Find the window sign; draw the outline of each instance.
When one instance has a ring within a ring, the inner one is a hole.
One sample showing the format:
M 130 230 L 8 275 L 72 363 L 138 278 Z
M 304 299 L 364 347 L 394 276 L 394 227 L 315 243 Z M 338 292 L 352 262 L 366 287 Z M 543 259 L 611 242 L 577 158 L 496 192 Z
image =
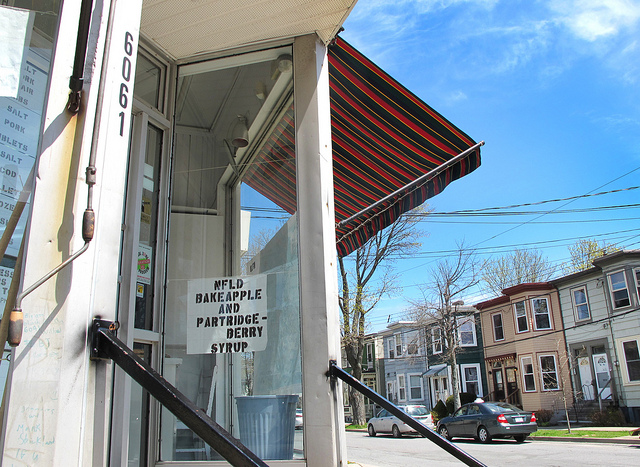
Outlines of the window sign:
M 7 298 L 8 291 L 12 280 L 13 274 L 13 269 L 1 266 L 0 267 L 0 306 L 4 309 Z
M 14 98 L 18 97 L 18 91 L 20 84 L 24 58 L 28 49 L 33 22 L 34 14 L 26 10 L 17 9 L 6 7 L 0 7 L 0 37 L 3 44 L 3 53 L 0 57 L 0 96 L 4 96 Z
M 265 350 L 267 342 L 267 274 L 247 277 L 232 277 L 208 279 L 197 279 L 189 281 L 188 290 L 187 317 L 188 321 L 187 334 L 187 354 L 220 353 L 235 353 Z
M 139 244 L 138 247 L 137 274 L 137 282 L 142 284 L 151 285 L 151 278 L 153 269 L 152 265 L 153 251 L 152 247 L 145 245 Z
M 0 37 L 2 37 L 3 51 L 0 58 L 0 225 L 0 232 L 6 227 L 23 190 L 31 188 L 26 185 L 35 162 L 40 133 L 42 109 L 48 79 L 49 59 L 43 56 L 43 50 L 28 47 L 31 40 L 34 18 L 34 12 L 4 7 L 0 7 Z M 22 216 L 12 235 L 5 254 L 16 258 L 28 216 Z

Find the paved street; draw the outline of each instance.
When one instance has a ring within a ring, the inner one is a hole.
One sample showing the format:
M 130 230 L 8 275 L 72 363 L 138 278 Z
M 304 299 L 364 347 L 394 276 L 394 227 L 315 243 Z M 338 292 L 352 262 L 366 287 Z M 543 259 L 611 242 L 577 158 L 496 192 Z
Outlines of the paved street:
M 517 444 L 511 440 L 497 440 L 491 444 L 485 445 L 472 441 L 455 441 L 456 445 L 480 461 L 490 466 L 581 466 L 626 466 L 639 465 L 640 453 L 640 444 L 630 445 L 587 442 L 533 441 L 528 440 L 522 444 Z M 372 438 L 363 432 L 346 432 L 348 461 L 367 467 L 399 467 L 429 465 L 437 462 L 438 466 L 458 466 L 463 464 L 424 438 L 406 438 L 396 439 L 389 436 L 379 436 Z

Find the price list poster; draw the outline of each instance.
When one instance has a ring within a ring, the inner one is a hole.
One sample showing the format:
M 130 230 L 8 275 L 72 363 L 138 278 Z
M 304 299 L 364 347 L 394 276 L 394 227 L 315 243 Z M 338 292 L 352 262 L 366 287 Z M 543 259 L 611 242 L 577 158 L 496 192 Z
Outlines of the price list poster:
M 6 58 L 2 66 L 3 79 L 0 88 L 0 233 L 4 233 L 8 222 L 35 164 L 40 136 L 42 110 L 47 86 L 50 48 L 29 47 L 34 16 L 30 14 L 20 18 L 15 10 L 3 9 L 1 17 L 3 26 L 9 26 L 4 32 L 11 37 L 6 56 L 13 62 L 8 64 Z M 13 269 L 27 221 L 29 208 L 27 204 L 11 238 L 0 268 L 0 306 L 4 307 Z

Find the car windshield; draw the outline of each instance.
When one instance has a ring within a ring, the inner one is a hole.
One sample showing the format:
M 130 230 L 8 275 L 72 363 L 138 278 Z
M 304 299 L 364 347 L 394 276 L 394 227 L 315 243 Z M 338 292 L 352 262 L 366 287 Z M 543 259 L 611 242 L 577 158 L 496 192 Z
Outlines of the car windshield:
M 408 415 L 415 416 L 420 416 L 429 414 L 428 410 L 423 406 L 414 406 L 412 407 L 406 407 L 403 409 Z
M 504 403 L 484 403 L 484 407 L 492 413 L 503 413 L 520 412 L 521 410 L 517 407 L 510 404 Z

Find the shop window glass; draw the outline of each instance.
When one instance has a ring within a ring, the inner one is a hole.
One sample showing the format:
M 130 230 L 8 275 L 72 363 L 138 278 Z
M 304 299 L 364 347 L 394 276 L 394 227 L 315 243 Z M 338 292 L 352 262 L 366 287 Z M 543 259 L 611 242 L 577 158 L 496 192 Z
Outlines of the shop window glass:
M 302 430 L 293 431 L 296 407 L 301 407 L 302 386 L 299 305 L 297 204 L 292 68 L 278 65 L 282 60 L 291 61 L 290 47 L 184 66 L 179 69 L 173 163 L 165 322 L 164 371 L 187 397 L 263 459 L 303 458 Z M 163 411 L 160 456 L 163 461 L 203 461 L 221 458 L 169 413 Z M 273 407 L 271 418 L 255 432 L 259 407 Z M 268 433 L 273 429 L 287 434 L 280 437 Z
M 29 0 L 14 0 L 0 4 L 0 20 L 4 26 L 2 48 L 3 64 L 0 91 L 0 235 L 9 240 L 0 260 L 0 305 L 4 310 L 20 247 L 29 217 L 30 196 L 19 199 L 23 192 L 28 195 L 33 186 L 35 164 L 42 133 L 41 128 L 52 60 L 52 52 L 59 22 L 60 0 L 43 0 L 36 2 Z M 9 365 L 0 365 L 0 398 L 4 390 Z M 7 346 L 3 354 L 7 354 L 11 351 Z

